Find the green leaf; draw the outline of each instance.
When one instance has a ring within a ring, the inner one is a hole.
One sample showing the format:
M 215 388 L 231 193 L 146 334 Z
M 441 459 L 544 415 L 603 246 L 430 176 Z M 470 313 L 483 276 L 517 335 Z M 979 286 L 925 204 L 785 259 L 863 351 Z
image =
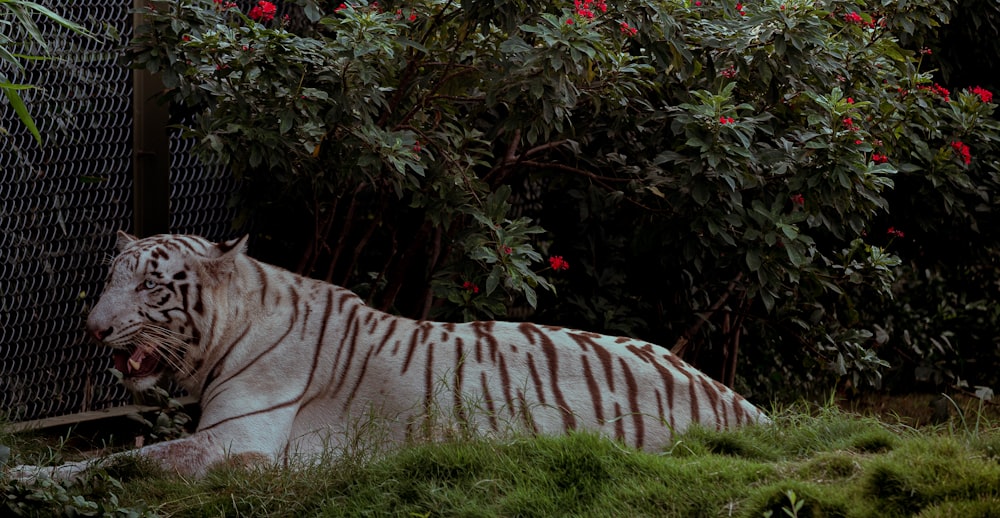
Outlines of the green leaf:
M 20 55 L 12 53 L 6 49 L 3 45 L 0 45 L 0 61 L 9 65 L 18 71 L 22 71 L 23 67 L 20 62 Z
M 505 41 L 500 44 L 500 49 L 502 53 L 511 54 L 532 51 L 534 48 L 521 38 L 516 36 Z
M 762 262 L 761 254 L 760 253 L 760 249 L 756 248 L 752 248 L 747 250 L 745 259 L 747 265 L 751 272 L 755 272 L 759 270 L 761 266 Z
M 778 227 L 786 237 L 793 240 L 797 238 L 799 234 L 798 230 L 794 226 L 783 223 L 777 223 Z
M 486 286 L 486 294 L 489 295 L 493 293 L 496 290 L 503 275 L 503 268 L 498 264 L 493 267 L 487 279 Z
M 283 135 L 289 132 L 292 128 L 294 122 L 295 116 L 294 112 L 291 109 L 284 111 L 280 117 L 279 133 Z
M 788 259 L 796 269 L 809 262 L 808 258 L 802 254 L 802 250 L 797 243 L 785 243 L 785 252 L 788 253 Z
M 43 145 L 43 140 L 32 118 L 18 92 L 25 85 L 15 85 L 5 81 L 0 76 L 0 89 L 21 121 L 31 134 L 39 145 Z
M 766 311 L 769 313 L 773 311 L 775 303 L 775 296 L 771 291 L 766 289 L 762 289 L 759 293 L 761 299 L 765 306 Z
M 527 285 L 523 285 L 523 291 L 525 295 L 527 301 L 529 305 L 533 308 L 537 308 L 537 295 L 534 289 Z
M 695 202 L 704 207 L 708 202 L 712 194 L 709 185 L 703 182 L 697 182 L 694 186 L 691 192 L 693 199 L 694 197 Z
M 79 34 L 94 38 L 91 33 L 81 26 L 65 18 L 48 8 L 40 4 L 33 2 L 20 0 L 16 2 L 8 2 L 13 4 L 23 6 L 35 10 L 56 23 Z
M 397 41 L 403 45 L 414 49 L 422 53 L 426 54 L 430 52 L 428 48 L 416 41 L 406 38 L 399 38 Z

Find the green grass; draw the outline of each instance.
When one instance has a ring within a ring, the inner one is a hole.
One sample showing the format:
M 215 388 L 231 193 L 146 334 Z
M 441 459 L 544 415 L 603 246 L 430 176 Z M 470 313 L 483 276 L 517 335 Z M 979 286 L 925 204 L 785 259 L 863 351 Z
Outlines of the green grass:
M 372 460 L 340 458 L 297 470 L 218 468 L 201 480 L 186 480 L 161 473 L 151 466 L 130 462 L 68 489 L 53 485 L 32 488 L 6 484 L 6 505 L 27 515 L 46 516 L 72 509 L 93 515 L 228 516 L 471 516 L 582 516 L 891 517 L 896 516 L 955 517 L 1000 516 L 1000 428 L 980 420 L 973 426 L 954 424 L 919 430 L 825 408 L 811 415 L 787 411 L 776 416 L 774 425 L 724 432 L 695 429 L 678 437 L 670 450 L 659 454 L 640 453 L 589 434 L 487 441 L 469 440 L 410 446 Z M 0 442 L 15 449 L 30 447 L 21 438 L 0 435 Z M 36 458 L 52 458 L 53 454 L 41 450 Z

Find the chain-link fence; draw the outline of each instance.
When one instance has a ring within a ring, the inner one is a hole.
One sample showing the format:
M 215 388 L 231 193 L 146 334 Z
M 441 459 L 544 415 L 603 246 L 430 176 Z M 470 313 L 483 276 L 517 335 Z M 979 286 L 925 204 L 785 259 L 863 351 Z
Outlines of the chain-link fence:
M 13 421 L 25 421 L 129 404 L 132 398 L 108 370 L 113 365 L 107 350 L 87 340 L 83 327 L 87 311 L 100 293 L 119 229 L 132 231 L 134 171 L 133 73 L 119 61 L 124 40 L 131 34 L 132 0 L 48 1 L 46 6 L 79 23 L 100 37 L 90 39 L 40 19 L 39 24 L 56 60 L 28 62 L 26 73 L 17 80 L 38 87 L 21 92 L 45 141 L 39 146 L 6 102 L 0 103 L 0 311 L 0 414 Z M 170 231 L 198 233 L 214 239 L 231 236 L 231 212 L 225 208 L 234 184 L 214 171 L 208 171 L 187 155 L 188 143 L 174 134 L 170 141 Z M 109 28 L 123 39 L 119 41 L 106 37 Z
M 195 234 L 217 240 L 233 237 L 232 222 L 236 216 L 236 209 L 228 208 L 237 185 L 235 179 L 220 167 L 206 167 L 190 154 L 193 140 L 180 138 L 180 131 L 172 131 L 169 138 L 170 152 L 170 199 L 169 230 L 174 233 Z

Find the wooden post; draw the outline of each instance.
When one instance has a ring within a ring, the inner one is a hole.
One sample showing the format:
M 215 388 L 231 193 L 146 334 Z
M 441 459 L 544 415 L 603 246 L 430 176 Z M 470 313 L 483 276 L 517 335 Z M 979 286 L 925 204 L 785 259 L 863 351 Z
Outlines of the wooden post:
M 12 432 L 36 431 L 61 426 L 76 425 L 81 423 L 135 414 L 160 410 L 161 407 L 152 405 L 128 405 L 100 410 L 89 411 L 73 414 L 7 424 L 6 429 Z M 199 401 L 191 396 L 184 396 L 176 399 L 183 407 L 195 407 Z
M 169 232 L 169 181 L 170 159 L 167 125 L 169 116 L 167 107 L 157 102 L 155 97 L 164 89 L 160 80 L 145 70 L 134 70 L 133 75 L 133 135 L 134 213 L 134 232 L 138 237 Z M 145 22 L 137 11 L 133 19 L 133 34 Z M 146 4 L 147 0 L 134 0 L 134 7 L 138 9 Z

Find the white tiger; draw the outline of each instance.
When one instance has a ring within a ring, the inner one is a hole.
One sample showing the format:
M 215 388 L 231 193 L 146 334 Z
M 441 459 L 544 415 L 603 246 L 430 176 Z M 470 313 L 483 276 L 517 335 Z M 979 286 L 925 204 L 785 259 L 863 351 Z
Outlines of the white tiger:
M 118 249 L 103 294 L 89 315 L 86 330 L 97 340 L 115 349 L 115 364 L 129 387 L 137 391 L 153 386 L 165 372 L 200 401 L 201 415 L 196 431 L 188 437 L 146 446 L 135 451 L 180 474 L 198 476 L 220 461 L 245 459 L 288 463 L 347 447 L 357 421 L 378 417 L 377 430 L 395 443 L 416 436 L 438 437 L 459 428 L 486 435 L 517 431 L 555 435 L 576 429 L 592 430 L 639 448 L 655 451 L 670 445 L 672 435 L 695 423 L 717 428 L 768 421 L 762 412 L 735 392 L 704 375 L 664 349 L 642 341 L 536 324 L 503 322 L 441 323 L 400 318 L 368 307 L 351 291 L 256 261 L 245 254 L 246 237 L 216 244 L 194 235 L 163 235 L 140 239 L 119 232 Z M 71 479 L 91 464 L 82 462 L 53 467 L 21 466 L 13 470 L 20 479 L 47 476 Z

